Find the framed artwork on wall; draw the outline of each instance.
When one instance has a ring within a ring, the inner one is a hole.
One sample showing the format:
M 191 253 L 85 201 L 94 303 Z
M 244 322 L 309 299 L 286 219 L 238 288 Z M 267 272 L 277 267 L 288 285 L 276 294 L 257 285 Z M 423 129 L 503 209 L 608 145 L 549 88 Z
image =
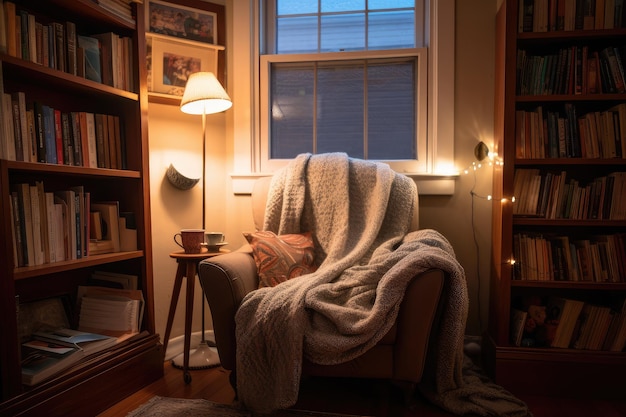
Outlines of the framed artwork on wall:
M 211 44 L 218 44 L 218 25 L 216 13 L 173 3 L 157 0 L 150 0 L 148 4 L 148 12 L 146 15 L 146 27 L 149 32 L 189 40 Z
M 187 78 L 192 72 L 207 71 L 215 73 L 219 81 L 225 86 L 225 6 L 198 0 L 146 0 L 146 34 L 148 79 L 147 81 L 149 101 L 167 104 L 178 105 L 183 94 Z
M 181 98 L 188 78 L 193 72 L 206 71 L 217 73 L 218 67 L 218 53 L 223 47 L 212 45 L 208 46 L 198 42 L 183 40 L 162 35 L 151 34 L 147 35 L 148 89 L 150 93 Z

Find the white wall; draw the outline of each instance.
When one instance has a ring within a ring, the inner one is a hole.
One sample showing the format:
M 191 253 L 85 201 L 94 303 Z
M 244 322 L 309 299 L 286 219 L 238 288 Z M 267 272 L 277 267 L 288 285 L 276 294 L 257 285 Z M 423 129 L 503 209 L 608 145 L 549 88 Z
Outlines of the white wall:
M 150 164 L 156 322 L 157 331 L 163 336 L 169 307 L 176 265 L 168 255 L 179 248 L 173 241 L 173 235 L 181 228 L 201 227 L 201 190 L 199 185 L 188 191 L 175 190 L 163 177 L 170 162 L 188 176 L 199 176 L 201 169 L 201 117 L 185 115 L 175 106 L 149 103 Z M 240 232 L 252 229 L 249 196 L 233 196 L 229 174 L 249 159 L 250 135 L 251 69 L 249 65 L 250 47 L 250 14 L 246 7 L 247 0 L 226 0 L 227 16 L 227 79 L 226 88 L 234 102 L 233 108 L 224 113 L 208 116 L 207 161 L 207 228 L 225 232 L 231 249 L 235 249 L 245 242 Z M 455 151 L 457 168 L 461 170 L 474 162 L 473 149 L 480 139 L 490 146 L 493 140 L 494 52 L 496 0 L 456 1 L 455 106 Z M 491 193 L 491 172 L 484 168 L 477 175 L 461 176 L 456 183 L 456 193 L 452 196 L 421 196 L 420 201 L 420 227 L 438 229 L 450 240 L 466 273 L 470 298 L 470 308 L 467 330 L 468 334 L 479 334 L 486 328 L 487 318 L 491 231 L 491 202 L 474 197 L 472 217 L 472 187 L 477 194 L 486 195 Z M 184 317 L 184 292 L 183 288 L 172 332 L 173 337 L 183 335 Z M 197 284 L 193 331 L 200 331 L 200 288 Z M 207 327 L 211 326 L 210 314 L 207 309 Z

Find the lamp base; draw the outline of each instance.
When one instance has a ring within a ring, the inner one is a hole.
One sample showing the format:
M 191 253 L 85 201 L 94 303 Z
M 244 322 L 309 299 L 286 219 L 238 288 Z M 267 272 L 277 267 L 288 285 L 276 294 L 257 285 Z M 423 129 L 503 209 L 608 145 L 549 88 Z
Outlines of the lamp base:
M 205 369 L 218 366 L 220 365 L 220 361 L 218 353 L 211 349 L 205 341 L 200 343 L 197 349 L 190 351 L 189 356 L 189 363 L 188 370 L 196 370 Z M 183 369 L 184 365 L 184 353 L 182 353 L 172 359 L 172 365 L 177 368 Z

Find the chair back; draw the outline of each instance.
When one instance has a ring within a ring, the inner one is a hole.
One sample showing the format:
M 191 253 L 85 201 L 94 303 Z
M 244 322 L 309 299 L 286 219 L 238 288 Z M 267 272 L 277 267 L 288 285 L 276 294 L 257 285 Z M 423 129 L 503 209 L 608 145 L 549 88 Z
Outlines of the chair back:
M 262 230 L 263 228 L 266 203 L 272 177 L 260 177 L 254 184 L 251 197 L 252 203 L 252 211 L 254 223 L 257 230 Z M 416 206 L 413 215 L 409 231 L 415 231 L 419 229 L 419 197 L 416 202 Z

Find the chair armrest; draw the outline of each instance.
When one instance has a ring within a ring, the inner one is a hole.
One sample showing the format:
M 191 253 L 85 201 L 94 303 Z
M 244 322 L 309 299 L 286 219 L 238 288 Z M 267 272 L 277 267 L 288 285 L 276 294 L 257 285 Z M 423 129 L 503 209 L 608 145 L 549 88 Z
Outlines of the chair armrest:
M 244 297 L 250 292 L 258 288 L 258 281 L 257 268 L 253 257 L 250 253 L 242 252 L 233 252 L 217 256 L 203 260 L 199 265 L 198 270 L 199 280 L 210 307 L 216 343 L 222 367 L 229 370 L 234 369 L 236 359 L 235 322 L 235 315 Z
M 394 349 L 395 360 L 394 365 L 394 379 L 416 382 L 420 381 L 423 373 L 433 329 L 437 324 L 439 320 L 440 301 L 444 290 L 444 283 L 447 275 L 441 269 L 431 269 L 416 276 L 408 286 L 399 310 L 397 321 L 397 337 Z

